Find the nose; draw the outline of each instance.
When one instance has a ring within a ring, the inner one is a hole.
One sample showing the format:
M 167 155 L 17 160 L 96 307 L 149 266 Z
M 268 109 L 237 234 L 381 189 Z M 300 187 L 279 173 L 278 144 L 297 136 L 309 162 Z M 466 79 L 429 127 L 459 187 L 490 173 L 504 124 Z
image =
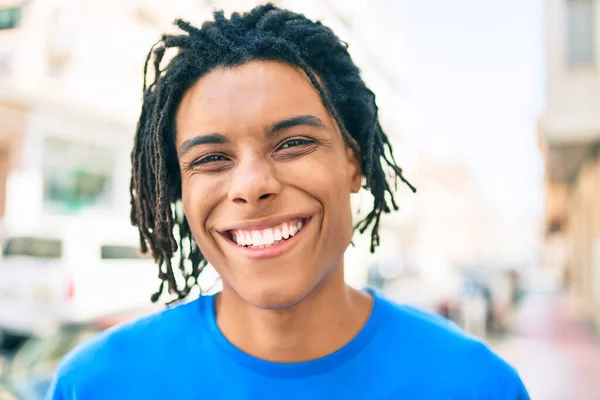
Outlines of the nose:
M 235 169 L 228 194 L 229 200 L 241 205 L 245 204 L 249 205 L 258 206 L 274 198 L 280 193 L 281 189 L 280 183 L 276 178 L 273 167 L 267 160 L 253 158 L 239 164 Z

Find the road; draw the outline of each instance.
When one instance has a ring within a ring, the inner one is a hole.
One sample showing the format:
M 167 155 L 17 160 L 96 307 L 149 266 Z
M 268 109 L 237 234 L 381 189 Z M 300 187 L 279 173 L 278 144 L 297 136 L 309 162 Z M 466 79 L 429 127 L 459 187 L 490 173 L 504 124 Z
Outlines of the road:
M 527 295 L 516 312 L 513 327 L 510 334 L 502 340 L 492 344 L 496 351 L 517 369 L 530 394 L 532 399 L 551 400 L 600 400 L 600 336 L 594 334 L 589 323 L 586 323 L 575 302 L 568 296 L 560 293 L 548 294 L 539 293 Z

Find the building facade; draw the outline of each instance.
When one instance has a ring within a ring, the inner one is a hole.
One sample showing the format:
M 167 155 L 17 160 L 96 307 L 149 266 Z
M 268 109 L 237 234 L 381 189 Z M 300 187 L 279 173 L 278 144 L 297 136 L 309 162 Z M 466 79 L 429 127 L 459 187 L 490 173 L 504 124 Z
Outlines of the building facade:
M 591 320 L 600 328 L 600 114 L 600 14 L 600 7 L 597 0 L 547 0 L 546 27 L 546 56 L 547 62 L 546 109 L 539 121 L 539 136 L 546 163 L 545 196 L 546 243 L 545 265 L 557 271 L 557 275 L 580 301 L 583 308 Z

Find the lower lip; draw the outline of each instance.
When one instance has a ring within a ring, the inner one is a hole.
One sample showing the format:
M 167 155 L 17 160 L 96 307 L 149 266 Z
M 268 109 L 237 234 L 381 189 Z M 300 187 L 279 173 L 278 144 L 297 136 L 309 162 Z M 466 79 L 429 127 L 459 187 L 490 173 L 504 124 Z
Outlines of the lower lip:
M 298 238 L 302 236 L 311 220 L 311 219 L 304 220 L 302 229 L 294 236 L 286 240 L 283 240 L 271 246 L 262 248 L 253 248 L 240 246 L 228 238 L 225 240 L 245 257 L 256 260 L 276 257 L 291 249 L 298 241 Z

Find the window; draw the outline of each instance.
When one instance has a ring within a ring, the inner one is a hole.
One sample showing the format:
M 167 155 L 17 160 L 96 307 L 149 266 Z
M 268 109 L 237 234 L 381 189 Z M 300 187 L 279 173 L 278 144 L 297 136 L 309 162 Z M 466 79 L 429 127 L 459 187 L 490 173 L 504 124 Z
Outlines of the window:
M 62 245 L 60 240 L 35 237 L 12 237 L 7 239 L 3 252 L 4 257 L 17 256 L 24 256 L 47 259 L 59 259 L 62 255 Z
M 21 7 L 8 7 L 0 9 L 0 30 L 3 30 L 16 28 L 21 18 Z
M 43 177 L 44 185 L 43 189 L 44 207 L 51 212 L 66 213 L 75 213 L 86 208 L 111 207 L 113 198 L 112 185 L 115 161 L 113 153 L 110 148 L 97 147 L 91 144 L 73 142 L 56 138 L 47 138 L 45 142 L 43 164 Z
M 593 65 L 596 60 L 596 42 L 595 37 L 596 33 L 595 24 L 595 0 L 566 0 L 567 12 L 566 36 L 567 54 L 567 62 L 569 66 L 584 66 Z
M 101 248 L 101 259 L 116 259 L 120 260 L 127 259 L 140 259 L 146 256 L 142 255 L 138 248 L 134 246 L 112 245 L 103 245 Z

